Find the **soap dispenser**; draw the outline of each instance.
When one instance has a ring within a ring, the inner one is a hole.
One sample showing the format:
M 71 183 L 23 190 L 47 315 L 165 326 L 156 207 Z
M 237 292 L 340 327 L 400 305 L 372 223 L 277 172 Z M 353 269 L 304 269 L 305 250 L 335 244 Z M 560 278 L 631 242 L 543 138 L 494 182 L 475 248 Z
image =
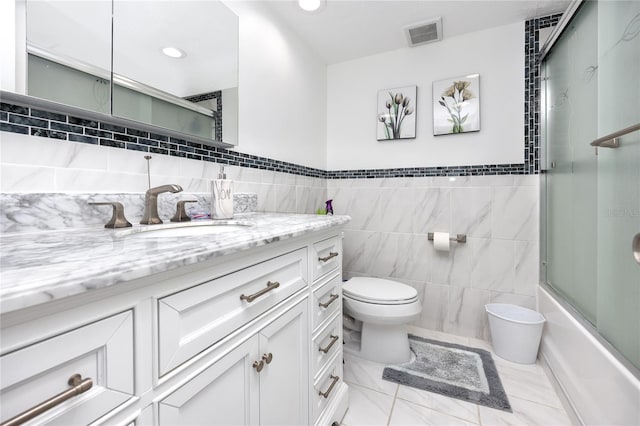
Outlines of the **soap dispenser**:
M 212 193 L 211 216 L 212 219 L 229 219 L 233 218 L 233 192 L 232 181 L 226 179 L 226 175 L 224 171 L 224 166 L 221 166 L 218 178 L 212 181 Z

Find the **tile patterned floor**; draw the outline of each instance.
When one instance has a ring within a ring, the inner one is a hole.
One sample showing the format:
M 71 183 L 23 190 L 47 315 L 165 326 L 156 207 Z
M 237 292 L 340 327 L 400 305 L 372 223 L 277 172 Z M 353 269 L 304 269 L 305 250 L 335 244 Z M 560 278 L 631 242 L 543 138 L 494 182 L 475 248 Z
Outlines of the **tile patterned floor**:
M 350 407 L 343 421 L 343 426 L 373 425 L 502 425 L 569 426 L 571 422 L 540 364 L 523 365 L 510 362 L 492 355 L 513 410 L 513 414 L 501 411 L 382 380 L 382 372 L 384 365 L 345 354 L 344 376 L 350 391 Z M 411 333 L 422 337 L 480 348 L 493 351 L 489 342 L 411 327 Z

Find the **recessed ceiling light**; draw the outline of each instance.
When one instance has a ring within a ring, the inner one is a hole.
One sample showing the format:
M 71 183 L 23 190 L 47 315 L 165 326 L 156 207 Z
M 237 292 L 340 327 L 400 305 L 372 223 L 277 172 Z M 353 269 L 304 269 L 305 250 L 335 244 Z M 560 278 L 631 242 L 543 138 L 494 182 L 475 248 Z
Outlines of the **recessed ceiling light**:
M 165 55 L 170 57 L 173 58 L 182 58 L 186 56 L 185 52 L 178 48 L 172 47 L 166 47 L 162 49 L 162 51 Z
M 326 0 L 298 0 L 299 7 L 305 11 L 312 12 L 320 10 L 324 5 Z

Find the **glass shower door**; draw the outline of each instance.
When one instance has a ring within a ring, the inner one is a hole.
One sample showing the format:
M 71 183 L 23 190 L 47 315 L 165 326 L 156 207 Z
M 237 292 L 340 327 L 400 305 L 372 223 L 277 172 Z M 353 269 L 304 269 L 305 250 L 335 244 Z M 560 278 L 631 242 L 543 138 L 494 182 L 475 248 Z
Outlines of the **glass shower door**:
M 632 242 L 635 234 L 640 233 L 640 129 L 618 138 L 619 148 L 599 148 L 597 160 L 598 225 L 597 300 L 597 326 L 599 333 L 615 346 L 627 359 L 640 369 L 640 266 L 633 257 Z M 602 137 L 640 123 L 640 1 L 599 2 L 598 21 L 598 136 Z
M 640 233 L 640 1 L 585 1 L 546 57 L 542 66 L 545 116 L 544 134 L 546 141 L 546 280 L 562 297 L 592 323 L 598 334 L 613 345 L 624 358 L 640 370 L 640 265 L 634 257 L 633 246 L 634 236 Z M 608 135 L 637 127 L 616 139 L 617 148 Z M 597 140 L 605 143 L 597 149 L 589 143 Z
M 597 321 L 597 159 L 589 142 L 597 138 L 597 79 L 595 73 L 597 66 L 597 32 L 593 31 L 598 19 L 596 2 L 587 2 L 579 11 L 547 57 L 542 69 L 544 82 L 545 128 L 548 161 L 546 177 L 547 191 L 546 249 L 547 281 L 565 299 L 595 325 Z

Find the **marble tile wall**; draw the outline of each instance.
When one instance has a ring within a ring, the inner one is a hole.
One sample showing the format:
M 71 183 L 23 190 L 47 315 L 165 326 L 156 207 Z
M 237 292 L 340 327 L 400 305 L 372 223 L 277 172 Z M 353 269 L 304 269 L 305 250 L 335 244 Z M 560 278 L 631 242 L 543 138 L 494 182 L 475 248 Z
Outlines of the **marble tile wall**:
M 125 218 L 135 226 L 144 215 L 145 195 L 141 193 L 100 193 L 96 194 L 40 193 L 29 192 L 27 193 L 0 193 L 0 234 L 43 231 L 75 228 L 101 227 L 112 217 L 112 206 L 96 206 L 88 204 L 95 202 L 120 202 L 124 207 Z M 208 213 L 210 209 L 211 197 L 207 194 L 166 193 L 158 197 L 157 204 L 159 216 L 166 224 L 173 217 L 179 200 L 191 200 L 196 202 L 186 204 L 185 209 L 189 215 Z M 234 193 L 234 214 L 257 212 L 257 195 L 253 193 Z
M 2 131 L 0 142 L 0 192 L 5 193 L 128 194 L 144 193 L 148 187 L 146 153 L 115 148 L 41 138 Z M 297 213 L 314 213 L 316 209 L 325 205 L 326 198 L 326 181 L 322 178 L 228 165 L 224 167 L 228 179 L 234 180 L 234 193 L 256 193 L 258 200 L 257 211 Z M 150 166 L 152 186 L 170 183 L 183 186 L 183 194 L 209 194 L 210 180 L 218 177 L 220 164 L 158 154 L 151 154 Z
M 397 280 L 414 286 L 422 298 L 423 308 L 422 317 L 414 324 L 424 328 L 470 337 L 489 339 L 489 331 L 484 305 L 491 302 L 512 303 L 535 309 L 535 294 L 538 281 L 538 219 L 539 175 L 482 176 L 328 180 L 328 196 L 333 199 L 335 214 L 349 214 L 353 220 L 346 225 L 344 244 L 344 278 L 355 276 L 373 276 Z M 452 243 L 450 252 L 435 251 L 432 242 L 427 240 L 427 233 L 436 231 L 467 234 L 467 244 Z

